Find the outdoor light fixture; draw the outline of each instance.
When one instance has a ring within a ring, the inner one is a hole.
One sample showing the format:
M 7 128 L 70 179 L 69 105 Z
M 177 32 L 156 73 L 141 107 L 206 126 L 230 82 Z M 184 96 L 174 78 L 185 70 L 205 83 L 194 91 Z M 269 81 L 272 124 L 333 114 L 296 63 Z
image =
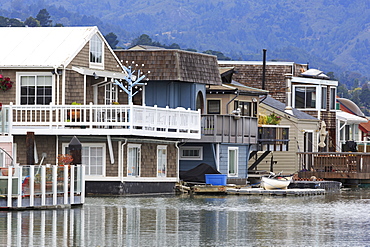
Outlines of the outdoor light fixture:
M 98 76 L 97 75 L 95 72 L 93 73 L 94 79 L 98 79 L 100 77 Z

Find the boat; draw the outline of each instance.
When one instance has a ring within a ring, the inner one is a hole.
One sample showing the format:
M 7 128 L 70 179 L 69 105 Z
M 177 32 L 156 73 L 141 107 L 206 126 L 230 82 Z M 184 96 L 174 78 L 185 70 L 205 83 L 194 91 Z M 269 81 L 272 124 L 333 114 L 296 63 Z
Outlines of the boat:
M 291 182 L 292 181 L 292 177 L 291 176 L 287 177 L 281 177 L 277 176 L 275 177 L 262 177 L 261 180 L 261 186 L 266 190 L 267 190 L 286 189 Z

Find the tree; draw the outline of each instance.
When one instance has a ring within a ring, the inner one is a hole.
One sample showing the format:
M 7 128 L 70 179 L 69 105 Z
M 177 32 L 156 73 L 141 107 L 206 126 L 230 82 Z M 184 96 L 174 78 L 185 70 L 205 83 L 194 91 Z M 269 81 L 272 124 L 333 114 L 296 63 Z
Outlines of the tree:
M 11 18 L 10 20 L 9 18 L 8 26 L 13 27 L 24 27 L 24 23 L 21 21 L 17 19 L 13 18 Z
M 143 34 L 137 38 L 135 38 L 132 42 L 132 46 L 139 45 L 153 45 L 153 41 L 152 40 L 149 36 L 150 35 L 145 34 Z
M 204 51 L 203 53 L 217 56 L 217 59 L 220 60 L 231 60 L 231 58 L 227 57 L 221 52 L 220 51 L 206 50 L 208 51 Z
M 108 33 L 108 34 L 104 36 L 107 41 L 112 49 L 118 48 L 116 47 L 119 42 L 119 40 L 117 40 L 117 35 L 112 32 Z
M 36 17 L 36 19 L 41 23 L 39 24 L 43 27 L 50 27 L 52 22 L 52 20 L 50 20 L 50 16 L 51 17 L 46 9 L 41 9 L 43 10 L 40 10 Z
M 25 20 L 24 24 L 29 27 L 40 27 L 40 22 L 36 19 L 30 16 L 31 17 L 29 17 Z

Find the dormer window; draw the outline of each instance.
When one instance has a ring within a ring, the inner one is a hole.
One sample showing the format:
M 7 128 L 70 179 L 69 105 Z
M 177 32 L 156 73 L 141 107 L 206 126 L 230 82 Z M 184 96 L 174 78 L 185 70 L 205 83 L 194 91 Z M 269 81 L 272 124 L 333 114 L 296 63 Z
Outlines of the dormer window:
M 103 67 L 103 43 L 99 36 L 96 34 L 91 38 L 90 43 L 90 67 L 101 68 Z

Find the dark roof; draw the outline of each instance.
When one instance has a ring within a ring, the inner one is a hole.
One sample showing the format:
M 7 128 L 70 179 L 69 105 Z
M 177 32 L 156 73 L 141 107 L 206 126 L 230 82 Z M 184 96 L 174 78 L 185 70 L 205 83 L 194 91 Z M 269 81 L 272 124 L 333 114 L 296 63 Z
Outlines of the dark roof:
M 292 115 L 286 112 L 285 111 L 285 107 L 287 106 L 283 103 L 275 99 L 270 96 L 267 96 L 267 98 L 261 102 L 277 110 L 285 113 L 285 114 Z M 316 120 L 318 119 L 314 117 L 295 108 L 292 109 L 294 115 L 297 119 L 312 120 Z
M 267 95 L 268 91 L 260 89 L 249 87 L 233 81 L 232 83 L 224 83 L 221 85 L 211 85 L 205 89 L 207 90 L 205 91 L 209 92 L 230 93 L 234 94 L 237 92 L 241 95 L 247 95 L 254 96 Z
M 115 50 L 115 53 L 125 66 L 125 62 L 131 63 L 133 60 L 135 64 L 144 64 L 144 73 L 150 70 L 150 74 L 147 74 L 149 80 L 172 81 L 177 81 L 199 83 L 215 85 L 221 85 L 221 79 L 218 67 L 217 58 L 216 56 L 205 54 L 173 49 L 153 49 L 151 50 Z

